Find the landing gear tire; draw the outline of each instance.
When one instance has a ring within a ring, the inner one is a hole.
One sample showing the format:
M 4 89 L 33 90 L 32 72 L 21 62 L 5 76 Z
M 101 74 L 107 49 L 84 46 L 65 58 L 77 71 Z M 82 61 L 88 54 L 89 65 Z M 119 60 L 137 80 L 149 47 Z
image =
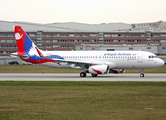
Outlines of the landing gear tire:
M 97 77 L 97 74 L 91 74 L 92 77 Z
M 144 74 L 142 73 L 141 72 L 140 77 L 144 77 Z
M 86 77 L 86 73 L 85 72 L 81 72 L 80 75 L 80 77 Z
M 143 69 L 140 69 L 140 73 L 141 71 L 140 77 L 144 77 Z

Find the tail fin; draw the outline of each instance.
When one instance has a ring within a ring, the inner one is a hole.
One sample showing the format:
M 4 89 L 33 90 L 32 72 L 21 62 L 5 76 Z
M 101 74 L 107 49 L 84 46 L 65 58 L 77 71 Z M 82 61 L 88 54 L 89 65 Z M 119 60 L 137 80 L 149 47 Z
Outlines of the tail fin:
M 24 31 L 21 27 L 22 26 L 15 26 L 14 35 L 15 33 L 15 38 L 17 43 L 18 51 L 17 55 L 29 55 L 27 54 L 33 55 L 37 55 L 42 56 L 41 52 L 39 50 L 29 37 Z

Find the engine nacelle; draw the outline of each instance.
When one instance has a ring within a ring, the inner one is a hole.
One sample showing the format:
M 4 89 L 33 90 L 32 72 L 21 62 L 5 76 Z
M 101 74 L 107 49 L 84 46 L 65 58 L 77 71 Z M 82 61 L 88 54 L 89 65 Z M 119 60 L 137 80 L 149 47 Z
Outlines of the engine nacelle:
M 107 65 L 93 65 L 95 66 L 90 66 L 88 70 L 90 72 L 88 73 L 99 74 L 107 74 L 109 71 L 109 66 Z
M 126 72 L 125 71 L 125 69 L 111 69 L 110 68 L 109 73 L 117 74 Z

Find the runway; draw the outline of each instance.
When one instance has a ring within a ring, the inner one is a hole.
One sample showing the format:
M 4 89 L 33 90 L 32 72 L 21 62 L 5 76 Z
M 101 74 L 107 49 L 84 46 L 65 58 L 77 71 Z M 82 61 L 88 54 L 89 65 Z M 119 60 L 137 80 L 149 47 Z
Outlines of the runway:
M 63 73 L 59 74 L 41 73 L 33 74 L 26 73 L 28 74 L 22 73 L 1 73 L 0 76 L 0 81 L 152 81 L 157 82 L 166 81 L 166 74 L 145 74 L 145 76 L 144 78 L 140 78 L 140 74 L 114 74 L 100 75 L 97 77 L 91 77 L 91 75 L 89 74 L 87 74 L 87 77 L 81 78 L 78 73 L 76 74 L 67 74 Z

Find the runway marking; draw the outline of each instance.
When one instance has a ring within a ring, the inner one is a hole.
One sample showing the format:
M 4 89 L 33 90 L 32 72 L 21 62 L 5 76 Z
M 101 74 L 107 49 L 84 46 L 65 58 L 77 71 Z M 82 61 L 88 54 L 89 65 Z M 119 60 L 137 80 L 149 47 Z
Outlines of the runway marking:
M 143 109 L 149 110 L 153 110 L 155 108 L 145 108 Z
M 42 73 L 32 74 L 34 73 L 4 73 L 2 74 L 1 72 L 0 77 L 0 81 L 150 81 L 159 82 L 163 81 L 164 83 L 166 80 L 166 74 L 145 74 L 145 77 L 141 79 L 139 74 L 114 74 L 100 75 L 97 77 L 91 77 L 91 75 L 89 74 L 87 74 L 87 77 L 85 77 L 81 78 L 78 73 L 74 74 L 66 74 L 60 73 L 60 74 Z

